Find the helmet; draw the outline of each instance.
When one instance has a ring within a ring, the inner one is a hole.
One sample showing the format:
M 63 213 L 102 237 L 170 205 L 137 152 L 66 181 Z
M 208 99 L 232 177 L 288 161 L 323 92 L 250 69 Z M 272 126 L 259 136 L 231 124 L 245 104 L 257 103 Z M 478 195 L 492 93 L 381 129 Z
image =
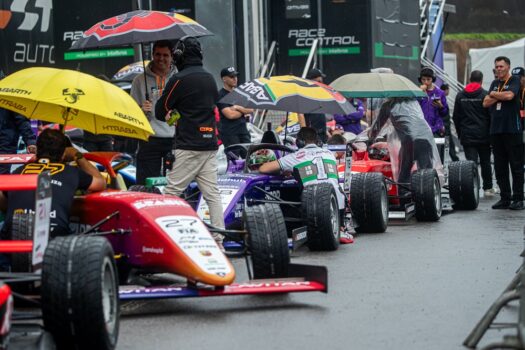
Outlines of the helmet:
M 277 159 L 275 154 L 273 150 L 267 149 L 261 149 L 252 153 L 249 157 L 248 164 L 248 168 L 251 170 L 258 170 L 261 164 L 269 162 Z
M 386 161 L 389 161 L 390 159 L 388 148 L 388 144 L 385 142 L 376 142 L 370 147 L 369 152 L 369 157 L 370 159 L 374 159 Z

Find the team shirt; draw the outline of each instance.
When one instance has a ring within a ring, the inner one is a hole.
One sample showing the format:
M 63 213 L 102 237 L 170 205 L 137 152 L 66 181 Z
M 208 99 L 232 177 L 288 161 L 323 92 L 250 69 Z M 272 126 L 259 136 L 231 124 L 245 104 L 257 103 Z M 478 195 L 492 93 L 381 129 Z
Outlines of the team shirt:
M 511 76 L 507 80 L 501 81 L 497 79 L 492 82 L 489 91 L 494 91 L 498 92 L 511 91 L 514 93 L 514 98 L 509 101 L 499 101 L 489 107 L 491 116 L 490 135 L 507 133 L 512 134 L 517 134 L 522 132 L 522 124 L 521 124 L 519 107 L 520 99 L 519 93 L 520 89 L 520 78 L 515 76 Z

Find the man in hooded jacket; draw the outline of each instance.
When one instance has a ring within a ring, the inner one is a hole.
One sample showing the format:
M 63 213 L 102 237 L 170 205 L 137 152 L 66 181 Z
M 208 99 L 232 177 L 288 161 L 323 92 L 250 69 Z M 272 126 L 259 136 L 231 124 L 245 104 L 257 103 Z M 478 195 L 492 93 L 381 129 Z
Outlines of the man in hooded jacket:
M 181 115 L 176 124 L 176 128 L 174 148 L 175 162 L 171 171 L 167 173 L 168 184 L 165 189 L 165 193 L 180 196 L 190 183 L 195 179 L 208 205 L 211 225 L 224 229 L 224 223 L 221 199 L 217 183 L 217 165 L 216 156 L 217 150 L 216 121 L 214 112 L 215 104 L 218 98 L 218 89 L 213 75 L 203 68 L 203 57 L 200 43 L 194 37 L 189 37 L 177 42 L 174 53 L 174 59 L 178 72 L 170 78 L 162 95 L 155 106 L 155 114 L 158 120 L 166 121 L 170 119 L 170 114 L 176 110 Z M 221 238 L 216 234 L 215 238 L 220 244 Z
M 483 101 L 488 92 L 482 88 L 483 76 L 481 71 L 476 70 L 471 72 L 470 78 L 470 82 L 463 91 L 459 92 L 456 97 L 454 106 L 453 119 L 460 141 L 464 149 L 466 159 L 473 161 L 481 166 L 481 173 L 483 181 L 483 188 L 485 192 L 485 196 L 492 196 L 497 193 L 493 186 L 491 165 L 490 161 L 491 151 L 489 130 L 490 132 L 490 114 L 487 108 L 483 108 Z

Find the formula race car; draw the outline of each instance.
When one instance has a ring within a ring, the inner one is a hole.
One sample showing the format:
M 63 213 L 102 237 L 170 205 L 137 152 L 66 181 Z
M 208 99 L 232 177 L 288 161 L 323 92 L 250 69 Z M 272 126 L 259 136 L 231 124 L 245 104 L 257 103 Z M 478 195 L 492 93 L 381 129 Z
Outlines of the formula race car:
M 80 236 L 58 237 L 48 244 L 50 210 L 51 206 L 51 184 L 49 175 L 46 173 L 38 175 L 0 175 L 0 190 L 36 190 L 35 211 L 28 215 L 16 213 L 13 218 L 11 239 L 0 241 L 0 251 L 4 259 L 10 254 L 11 272 L 4 272 L 0 272 L 0 347 L 12 349 L 57 349 L 114 349 L 117 343 L 119 326 L 119 311 L 117 273 L 113 251 L 107 240 L 101 237 Z M 18 309 L 20 305 L 27 307 L 22 311 Z M 41 311 L 34 311 L 34 306 L 39 307 Z M 44 325 L 38 321 L 41 317 Z M 13 295 L 15 309 L 13 310 Z M 8 270 L 3 266 L 3 271 Z
M 271 262 L 264 265 L 252 264 L 260 270 L 255 276 L 269 278 L 263 282 L 251 281 L 244 283 L 234 283 L 235 272 L 230 262 L 222 252 L 210 233 L 210 228 L 202 222 L 188 203 L 178 197 L 151 193 L 124 191 L 118 188 L 121 183 L 113 167 L 121 168 L 128 159 L 120 160 L 120 153 L 112 152 L 85 153 L 85 158 L 103 166 L 107 171 L 111 189 L 103 192 L 83 194 L 75 197 L 70 220 L 72 230 L 80 236 L 103 236 L 110 242 L 115 255 L 119 278 L 121 284 L 119 292 L 121 300 L 152 298 L 167 298 L 229 295 L 263 293 L 279 293 L 317 291 L 327 292 L 327 275 L 325 267 L 290 264 L 284 261 L 285 273 L 277 275 L 274 270 L 269 255 L 268 241 L 259 235 L 259 231 L 242 231 L 242 239 L 255 245 L 256 255 L 251 257 L 252 262 L 258 259 Z M 155 273 L 171 274 L 168 281 L 159 278 Z M 143 286 L 136 286 L 138 280 Z M 131 281 L 135 285 L 125 285 Z

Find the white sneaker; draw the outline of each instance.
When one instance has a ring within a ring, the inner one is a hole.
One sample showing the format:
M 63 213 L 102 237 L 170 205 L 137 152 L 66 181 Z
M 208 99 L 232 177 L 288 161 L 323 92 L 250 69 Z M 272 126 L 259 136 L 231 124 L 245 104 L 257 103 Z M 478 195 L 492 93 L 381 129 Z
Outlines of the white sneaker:
M 487 197 L 492 197 L 499 193 L 499 192 L 496 188 L 492 188 L 484 191 L 484 196 Z

